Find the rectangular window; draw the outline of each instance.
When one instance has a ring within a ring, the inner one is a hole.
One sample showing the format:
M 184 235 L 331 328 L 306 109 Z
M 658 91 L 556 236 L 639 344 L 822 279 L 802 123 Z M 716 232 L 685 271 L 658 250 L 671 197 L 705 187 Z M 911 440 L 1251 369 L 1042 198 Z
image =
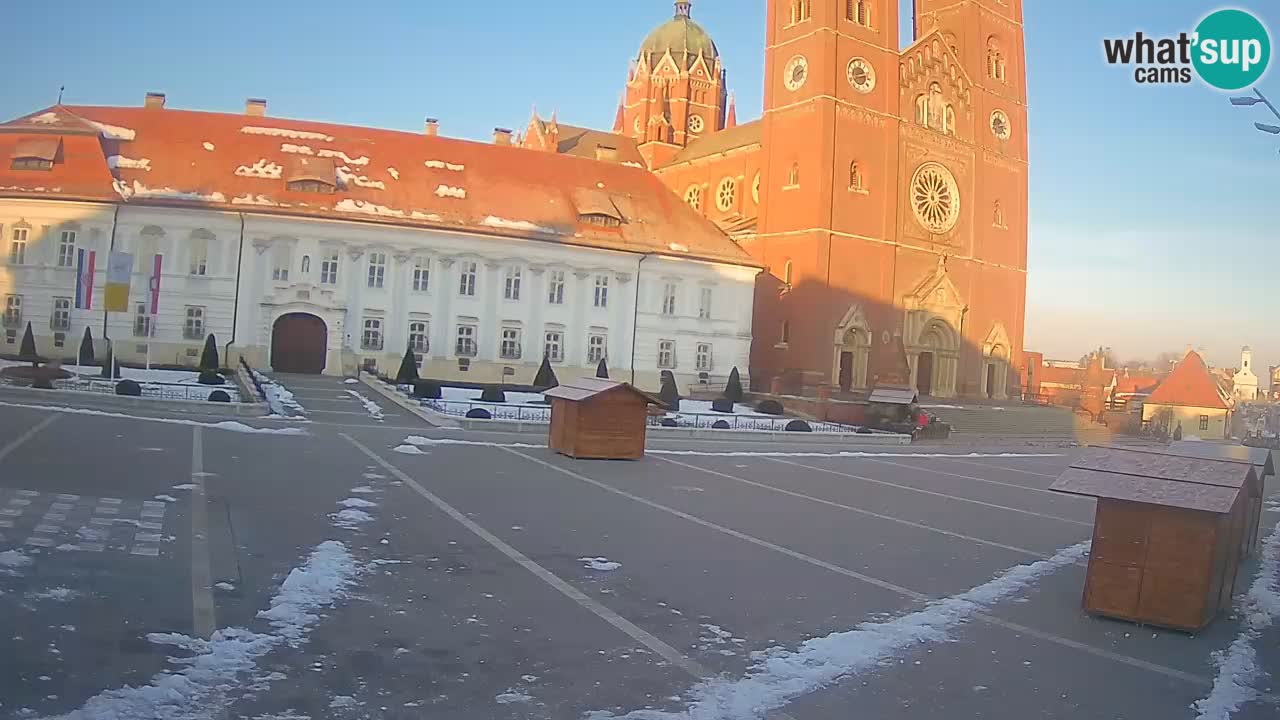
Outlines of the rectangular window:
M 137 303 L 135 306 L 135 315 L 133 327 L 133 333 L 135 337 L 150 337 L 152 330 L 152 318 L 148 312 L 148 305 L 145 303 Z
M 430 267 L 430 260 L 425 258 L 415 260 L 415 264 L 413 270 L 413 276 L 412 287 L 414 292 L 427 292 L 429 287 Z
M 273 268 L 272 275 L 274 281 L 288 281 L 289 270 L 287 266 L 280 266 L 278 265 Z
M 336 285 L 338 280 L 339 260 L 339 253 L 334 251 L 323 257 L 321 265 L 321 276 L 320 280 L 321 284 L 332 285 Z M 306 258 L 303 259 L 305 264 Z
M 668 340 L 660 340 L 658 346 L 658 356 L 657 363 L 659 368 L 668 369 L 674 369 L 676 366 L 675 349 L 675 345 L 674 341 Z
M 705 320 L 711 318 L 712 302 L 712 288 L 708 287 L 704 287 L 700 289 L 699 306 L 699 318 Z
M 57 262 L 57 267 L 69 268 L 74 267 L 76 263 L 76 245 L 77 233 L 74 231 L 62 231 L 58 247 Z
M 1199 430 L 1203 431 L 1207 431 L 1209 428 L 1209 415 L 1201 415 L 1199 418 Z
M 409 323 L 409 346 L 414 354 L 420 354 L 429 352 L 429 324 L 425 321 L 414 321 Z
M 548 358 L 551 362 L 563 362 L 564 340 L 564 335 L 562 331 L 554 330 L 545 332 L 544 349 L 544 356 Z
M 369 259 L 367 285 L 370 288 L 380 289 L 384 287 L 386 268 L 386 257 L 385 253 L 370 253 Z
M 521 329 L 508 327 L 502 330 L 500 349 L 500 357 L 504 359 L 520 359 L 522 354 L 521 339 Z
M 205 307 L 187 306 L 185 310 L 185 318 L 183 335 L 185 339 L 199 340 L 204 338 Z
M 8 327 L 15 327 L 21 325 L 22 317 L 22 296 L 18 295 L 7 295 L 5 301 L 4 315 L 3 317 L 4 325 Z
M 208 245 L 206 240 L 193 238 L 190 242 L 190 249 L 189 274 L 193 276 L 203 276 L 207 275 L 208 265 Z M 150 266 L 146 269 L 150 270 Z
M 662 314 L 672 316 L 676 314 L 676 301 L 677 287 L 675 283 L 665 283 L 664 286 L 662 304 Z
M 520 299 L 521 274 L 521 268 L 517 266 L 512 266 L 507 269 L 505 277 L 504 292 L 504 299 L 508 300 L 517 301 Z
M 696 347 L 696 370 L 700 372 L 709 372 L 712 368 L 712 345 L 709 343 L 698 343 Z
M 563 304 L 564 300 L 565 278 L 564 271 L 560 270 L 554 270 L 549 272 L 548 302 L 552 304 Z
M 473 262 L 461 262 L 459 290 L 459 294 L 465 296 L 474 296 L 476 291 L 477 267 L 477 263 Z
M 458 326 L 457 333 L 456 347 L 455 350 L 457 355 L 461 357 L 474 357 L 477 353 L 477 345 L 476 340 L 477 330 L 476 326 L 464 324 Z
M 383 327 L 382 320 L 378 318 L 368 318 L 364 320 L 361 344 L 362 349 L 379 351 L 383 349 L 383 335 L 382 331 Z
M 589 364 L 598 364 L 602 359 L 606 357 L 606 336 L 601 334 L 591 334 L 588 338 L 588 354 L 587 359 Z
M 71 300 L 68 298 L 53 298 L 53 309 L 51 317 L 51 329 L 64 332 L 70 330 Z
M 593 303 L 595 308 L 603 308 L 607 307 L 608 299 L 608 291 L 609 279 L 607 275 L 596 275 L 595 280 Z
M 10 265 L 21 265 L 25 264 L 25 254 L 28 242 L 29 230 L 26 228 L 14 228 L 12 233 L 8 261 Z

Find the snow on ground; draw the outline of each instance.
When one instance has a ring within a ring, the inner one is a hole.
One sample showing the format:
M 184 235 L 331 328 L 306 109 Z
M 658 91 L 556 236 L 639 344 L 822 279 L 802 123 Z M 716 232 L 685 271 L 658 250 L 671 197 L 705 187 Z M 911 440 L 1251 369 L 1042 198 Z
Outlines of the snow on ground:
M 306 431 L 296 427 L 284 428 L 256 428 L 237 421 L 227 421 L 212 423 L 207 423 L 184 419 L 138 416 L 83 408 L 4 402 L 0 402 L 0 406 L 94 416 L 101 417 L 120 418 L 143 421 L 200 427 L 245 433 L 284 435 L 309 435 Z
M 650 454 L 726 457 L 887 457 L 910 458 L 1037 458 L 1062 457 L 1059 453 L 972 452 L 968 453 L 913 453 L 866 451 L 811 452 L 807 451 L 708 451 L 656 449 L 650 448 L 645 451 Z M 459 445 L 535 449 L 546 448 L 543 444 L 507 443 L 449 438 L 430 438 L 419 436 L 407 436 L 400 447 L 412 446 L 423 447 L 435 445 Z
M 514 689 L 510 689 L 506 692 L 495 696 L 495 702 L 501 704 L 524 703 L 532 702 L 535 698 L 525 693 Z
M 424 452 L 417 446 L 413 444 L 402 444 L 392 449 L 393 451 L 401 454 L 412 455 L 423 455 L 428 454 Z
M 646 709 L 620 716 L 600 711 L 588 714 L 594 719 L 667 720 L 761 718 L 796 697 L 811 693 L 849 676 L 875 671 L 881 663 L 925 643 L 950 641 L 952 631 L 992 605 L 1022 592 L 1045 576 L 1082 560 L 1089 548 L 1088 541 L 1062 549 L 1049 559 L 1011 568 L 995 578 L 964 593 L 932 602 L 921 610 L 886 621 L 862 623 L 855 628 L 805 640 L 796 650 L 777 647 L 756 654 L 756 661 L 745 677 L 735 680 L 723 676 L 701 682 L 686 695 L 691 699 L 686 710 L 672 713 Z
M 354 390 L 347 390 L 346 392 L 357 399 L 361 403 L 372 418 L 381 422 L 384 418 L 382 409 L 373 401 L 364 396 L 360 393 Z
M 351 530 L 357 530 L 361 524 L 374 521 L 373 516 L 361 510 L 352 508 L 346 508 L 332 515 L 334 525 L 341 528 Z
M 293 569 L 283 582 L 279 592 L 270 602 L 270 609 L 258 612 L 258 617 L 269 621 L 273 628 L 292 645 L 296 647 L 319 618 L 315 613 L 321 608 L 330 605 L 339 598 L 354 580 L 358 572 L 355 560 L 342 542 L 330 540 L 319 544 L 302 567 Z
M 16 550 L 0 551 L 0 575 L 11 575 L 16 574 L 17 568 L 29 566 L 33 562 L 31 558 Z
M 282 416 L 305 415 L 305 409 L 296 400 L 293 393 L 270 378 L 257 371 L 251 369 L 253 377 L 259 382 L 266 397 L 266 401 L 273 414 Z
M 606 557 L 583 557 L 578 559 L 580 563 L 583 562 L 585 568 L 598 571 L 607 572 L 615 570 L 621 567 L 621 563 L 611 561 Z
M 343 384 L 358 384 L 361 382 L 356 378 L 347 378 L 343 380 Z
M 1237 608 L 1244 620 L 1240 633 L 1225 652 L 1216 653 L 1214 658 L 1219 671 L 1209 695 L 1193 704 L 1198 720 L 1228 720 L 1235 711 L 1258 696 L 1258 692 L 1253 686 L 1261 674 L 1254 645 L 1264 632 L 1280 619 L 1280 524 L 1277 524 L 1263 544 L 1258 572 L 1248 591 Z
M 177 502 L 177 498 L 170 495 L 164 494 L 154 496 L 154 499 L 165 502 Z
M 350 493 L 363 494 L 373 494 L 379 492 L 371 487 L 367 485 L 361 485 L 350 489 Z
M 367 508 L 376 507 L 377 503 L 360 498 L 356 498 L 348 498 L 340 502 L 339 505 L 348 508 Z
M 46 591 L 40 592 L 28 593 L 27 598 L 33 600 L 52 600 L 58 602 L 66 602 L 79 596 L 79 592 L 66 587 L 56 587 Z

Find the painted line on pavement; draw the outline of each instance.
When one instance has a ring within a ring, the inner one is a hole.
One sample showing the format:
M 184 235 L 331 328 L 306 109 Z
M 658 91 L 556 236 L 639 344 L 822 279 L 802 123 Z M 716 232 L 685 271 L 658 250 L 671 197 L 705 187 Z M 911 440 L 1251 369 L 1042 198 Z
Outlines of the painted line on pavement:
M 55 414 L 47 417 L 33 426 L 2 448 L 0 448 L 0 461 L 3 461 L 9 454 L 28 441 L 38 433 L 57 420 L 60 416 Z
M 864 509 L 773 486 L 722 472 L 685 463 L 659 456 L 659 460 L 778 493 L 832 507 L 865 515 L 983 545 L 1002 549 L 1040 559 L 1052 557 L 1041 552 L 984 539 L 938 528 L 932 526 L 878 513 Z
M 872 458 L 865 458 L 870 461 L 925 472 L 971 480 L 988 484 L 1045 494 L 1060 499 L 1068 499 L 1092 502 L 1093 498 L 1085 498 L 1081 496 L 1067 495 L 1036 487 L 987 479 L 965 474 L 941 470 L 898 462 Z M 978 462 L 969 464 L 981 466 Z
M 1084 527 L 1092 527 L 1092 522 L 1085 522 L 1039 512 L 981 501 L 970 498 L 932 491 L 905 485 L 810 465 L 774 457 L 766 459 L 779 463 L 835 475 L 923 494 L 969 503 L 977 505 L 1061 522 Z
M 958 458 L 952 458 L 947 461 L 987 468 L 993 468 L 1027 475 L 1057 479 L 1062 473 L 1054 474 L 1038 472 L 1000 465 L 994 463 L 988 464 L 978 463 Z
M 191 583 L 194 635 L 208 640 L 216 628 L 215 608 L 212 593 L 212 578 L 208 528 L 208 512 L 203 465 L 203 450 L 201 428 L 194 426 L 192 440 L 191 484 L 195 486 L 191 491 Z
M 588 484 L 705 527 L 847 577 L 857 579 L 917 601 L 927 602 L 936 599 L 922 593 L 818 559 L 791 549 L 712 522 L 690 514 L 632 494 L 575 472 L 511 448 L 497 446 L 503 450 Z M 976 613 L 973 617 L 989 624 L 1131 667 L 1207 687 L 1213 682 L 1208 678 L 1089 645 L 1013 622 L 985 613 Z
M 711 678 L 714 674 L 673 647 L 619 615 L 548 570 L 496 536 L 420 484 L 401 470 L 346 433 L 339 433 L 342 437 L 429 502 L 514 562 L 523 567 L 551 587 L 673 664 L 698 679 Z

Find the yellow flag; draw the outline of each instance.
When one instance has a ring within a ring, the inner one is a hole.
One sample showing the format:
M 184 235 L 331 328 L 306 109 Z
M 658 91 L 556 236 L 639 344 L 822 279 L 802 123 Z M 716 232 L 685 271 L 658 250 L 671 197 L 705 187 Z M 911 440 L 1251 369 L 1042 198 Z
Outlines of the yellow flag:
M 107 267 L 104 297 L 104 309 L 108 312 L 128 312 L 129 294 L 133 262 L 133 256 L 128 253 L 112 251 L 109 256 Z

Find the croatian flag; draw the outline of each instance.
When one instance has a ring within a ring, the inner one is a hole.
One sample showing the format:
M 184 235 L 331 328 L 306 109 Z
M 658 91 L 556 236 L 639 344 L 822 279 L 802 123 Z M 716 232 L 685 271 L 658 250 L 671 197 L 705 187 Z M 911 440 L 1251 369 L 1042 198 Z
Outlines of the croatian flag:
M 77 251 L 77 268 L 76 285 L 75 308 L 87 310 L 92 309 L 93 289 L 96 255 L 96 251 L 87 250 L 82 248 Z

